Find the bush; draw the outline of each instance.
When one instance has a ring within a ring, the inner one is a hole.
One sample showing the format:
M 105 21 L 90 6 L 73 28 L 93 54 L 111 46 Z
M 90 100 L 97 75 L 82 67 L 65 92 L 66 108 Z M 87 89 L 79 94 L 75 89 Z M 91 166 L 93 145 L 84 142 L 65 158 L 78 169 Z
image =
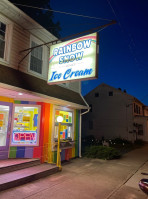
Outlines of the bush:
M 105 159 L 109 160 L 114 159 L 116 159 L 120 157 L 119 151 L 111 147 L 99 146 L 93 146 L 89 147 L 86 149 L 85 156 L 89 158 L 94 158 Z
M 116 138 L 112 140 L 111 139 L 112 143 L 121 144 L 122 146 L 123 143 L 127 145 L 130 144 L 131 144 L 131 142 L 125 139 L 120 138 Z
M 99 140 L 98 140 L 92 135 L 88 135 L 90 136 L 87 136 L 83 138 L 82 139 L 82 145 L 89 146 L 94 145 L 98 145 L 99 144 Z

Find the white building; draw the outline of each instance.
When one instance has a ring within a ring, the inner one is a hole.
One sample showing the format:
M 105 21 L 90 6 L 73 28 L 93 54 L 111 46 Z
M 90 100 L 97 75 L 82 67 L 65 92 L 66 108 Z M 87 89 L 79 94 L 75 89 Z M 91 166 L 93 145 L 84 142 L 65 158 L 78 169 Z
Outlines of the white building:
M 126 90 L 122 91 L 119 87 L 119 90 L 103 83 L 88 93 L 85 97 L 86 102 L 88 103 L 91 108 L 90 112 L 83 116 L 82 129 L 82 133 L 83 137 L 89 135 L 93 135 L 97 138 L 101 139 L 103 136 L 105 139 L 116 138 L 122 138 L 133 141 L 137 139 L 141 139 L 148 142 L 148 108 L 144 106 L 144 104 L 134 97 L 126 93 Z

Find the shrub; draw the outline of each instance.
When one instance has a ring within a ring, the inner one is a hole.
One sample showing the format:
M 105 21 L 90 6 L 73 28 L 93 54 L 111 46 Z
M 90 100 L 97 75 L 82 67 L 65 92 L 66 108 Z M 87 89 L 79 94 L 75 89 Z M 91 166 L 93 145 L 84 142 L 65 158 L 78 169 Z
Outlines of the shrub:
M 82 139 L 82 145 L 89 146 L 94 145 L 98 145 L 99 143 L 99 141 L 92 135 L 88 135 L 90 136 L 87 136 L 83 138 Z
M 131 144 L 131 142 L 125 139 L 120 138 L 116 138 L 111 141 L 117 144 L 124 144 L 122 143 L 127 144 Z
M 91 158 L 108 159 L 106 160 L 116 159 L 120 157 L 119 151 L 111 147 L 99 146 L 91 146 L 87 148 L 85 154 L 86 157 Z

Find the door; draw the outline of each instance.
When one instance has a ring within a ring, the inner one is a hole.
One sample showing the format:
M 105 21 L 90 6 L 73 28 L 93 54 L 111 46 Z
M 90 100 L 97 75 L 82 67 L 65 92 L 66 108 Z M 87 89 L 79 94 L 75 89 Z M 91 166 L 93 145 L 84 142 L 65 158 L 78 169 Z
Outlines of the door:
M 10 136 L 11 130 L 11 121 L 12 107 L 12 103 L 4 102 L 0 102 L 0 160 L 3 159 L 8 159 L 9 147 Z

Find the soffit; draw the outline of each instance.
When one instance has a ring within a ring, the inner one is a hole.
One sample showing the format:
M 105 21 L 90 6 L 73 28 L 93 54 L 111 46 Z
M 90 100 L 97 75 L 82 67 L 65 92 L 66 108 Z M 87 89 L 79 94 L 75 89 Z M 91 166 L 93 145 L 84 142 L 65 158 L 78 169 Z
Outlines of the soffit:
M 58 104 L 60 103 L 67 104 L 73 104 L 73 106 L 86 109 L 87 105 L 81 96 L 80 93 L 75 92 L 66 88 L 56 85 L 48 85 L 46 81 L 33 76 L 19 71 L 2 65 L 0 65 L 0 77 L 1 87 L 3 87 L 3 84 L 8 85 L 6 88 L 7 90 L 8 86 L 10 86 L 14 88 L 13 90 L 15 91 L 15 89 L 17 93 L 11 92 L 6 90 L 5 92 L 1 91 L 0 94 L 2 96 L 7 93 L 7 97 L 10 97 L 15 98 L 15 94 L 17 99 L 18 93 L 21 89 L 25 92 L 23 93 L 26 94 L 26 99 L 30 99 L 30 98 L 34 99 L 37 98 L 36 100 L 42 101 L 51 100 Z M 25 94 L 24 96 L 21 96 L 24 98 Z M 27 96 L 28 93 L 29 96 Z M 8 89 L 11 90 L 12 90 L 12 89 Z M 33 95 L 32 97 L 30 96 Z
M 25 30 L 27 30 L 35 36 L 41 39 L 42 41 L 47 42 L 53 41 L 57 39 L 56 37 L 49 32 L 39 24 L 26 14 L 7 0 L 1 0 L 0 3 L 0 13 L 7 17 L 12 21 L 19 25 Z

